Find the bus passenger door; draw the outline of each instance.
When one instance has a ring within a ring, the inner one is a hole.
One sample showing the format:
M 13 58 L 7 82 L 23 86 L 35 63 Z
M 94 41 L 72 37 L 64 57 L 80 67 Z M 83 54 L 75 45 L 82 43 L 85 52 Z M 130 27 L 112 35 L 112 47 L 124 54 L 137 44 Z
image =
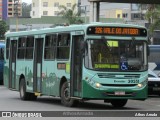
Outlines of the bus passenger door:
M 34 63 L 33 68 L 34 66 L 33 71 L 33 91 L 35 92 L 39 92 L 43 91 L 40 89 L 42 89 L 41 85 L 42 87 L 42 73 L 41 75 L 42 71 L 42 61 L 43 47 L 43 40 L 45 39 L 41 38 L 35 38 L 35 44 L 34 59 Z
M 83 35 L 79 35 L 77 36 L 73 36 L 72 41 L 72 47 L 71 62 L 71 84 L 70 82 L 71 86 L 70 84 L 71 90 L 71 97 L 81 97 L 82 83 L 82 53 L 80 48 L 80 44 L 83 39 Z
M 16 64 L 17 50 L 17 40 L 11 40 L 10 52 L 9 67 L 9 88 L 15 89 L 16 85 Z

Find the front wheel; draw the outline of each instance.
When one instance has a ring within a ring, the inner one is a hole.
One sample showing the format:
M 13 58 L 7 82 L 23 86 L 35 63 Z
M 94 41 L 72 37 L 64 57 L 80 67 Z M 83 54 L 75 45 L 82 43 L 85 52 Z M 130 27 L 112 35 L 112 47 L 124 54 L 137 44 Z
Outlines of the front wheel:
M 111 102 L 112 106 L 117 107 L 124 107 L 126 104 L 128 100 L 126 99 L 115 99 L 111 100 Z
M 78 101 L 71 98 L 70 97 L 70 91 L 68 85 L 68 83 L 66 82 L 64 82 L 61 88 L 61 103 L 66 106 L 69 107 L 71 107 L 76 106 Z

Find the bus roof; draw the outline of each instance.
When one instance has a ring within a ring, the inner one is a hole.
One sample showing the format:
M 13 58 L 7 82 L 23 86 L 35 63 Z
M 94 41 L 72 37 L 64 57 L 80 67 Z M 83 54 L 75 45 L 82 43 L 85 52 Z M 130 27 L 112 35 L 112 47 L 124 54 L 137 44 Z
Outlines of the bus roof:
M 7 37 L 11 37 L 22 36 L 35 34 L 39 35 L 37 34 L 43 34 L 55 32 L 63 32 L 80 30 L 85 30 L 90 26 L 107 26 L 118 27 L 116 26 L 121 27 L 131 27 L 140 28 L 144 28 L 146 27 L 130 24 L 114 23 L 106 23 L 94 22 L 96 23 L 84 24 L 73 25 L 65 26 L 59 26 L 52 28 L 51 28 L 35 29 L 27 31 L 12 32 L 8 32 L 4 35 Z

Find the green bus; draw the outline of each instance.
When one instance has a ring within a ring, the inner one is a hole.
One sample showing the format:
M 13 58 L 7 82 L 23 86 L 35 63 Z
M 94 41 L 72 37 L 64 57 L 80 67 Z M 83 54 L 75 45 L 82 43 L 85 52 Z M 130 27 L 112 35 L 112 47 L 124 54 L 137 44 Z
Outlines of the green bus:
M 48 28 L 36 30 L 16 32 L 11 32 L 6 34 L 5 60 L 4 71 L 4 85 L 12 90 L 16 90 L 20 92 L 20 98 L 23 100 L 36 100 L 37 96 L 48 95 L 46 96 L 60 97 L 62 104 L 66 106 L 73 106 L 77 105 L 79 101 L 92 100 L 103 100 L 110 103 L 115 107 L 124 107 L 128 99 L 143 100 L 147 98 L 148 84 L 147 86 L 148 72 L 148 36 L 146 28 L 136 25 L 112 23 L 92 23 L 90 24 L 63 26 L 59 26 L 52 28 Z

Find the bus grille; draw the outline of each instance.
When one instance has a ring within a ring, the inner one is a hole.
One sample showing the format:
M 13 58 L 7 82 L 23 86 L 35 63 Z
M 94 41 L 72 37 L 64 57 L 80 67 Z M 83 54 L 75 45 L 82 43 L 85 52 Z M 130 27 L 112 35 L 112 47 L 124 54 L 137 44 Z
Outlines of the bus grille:
M 101 84 L 102 86 L 106 86 L 119 87 L 133 87 L 137 85 L 138 84 Z
M 109 74 L 103 73 L 99 73 L 97 74 L 99 78 L 106 78 L 119 79 L 127 79 L 140 78 L 140 74 Z

